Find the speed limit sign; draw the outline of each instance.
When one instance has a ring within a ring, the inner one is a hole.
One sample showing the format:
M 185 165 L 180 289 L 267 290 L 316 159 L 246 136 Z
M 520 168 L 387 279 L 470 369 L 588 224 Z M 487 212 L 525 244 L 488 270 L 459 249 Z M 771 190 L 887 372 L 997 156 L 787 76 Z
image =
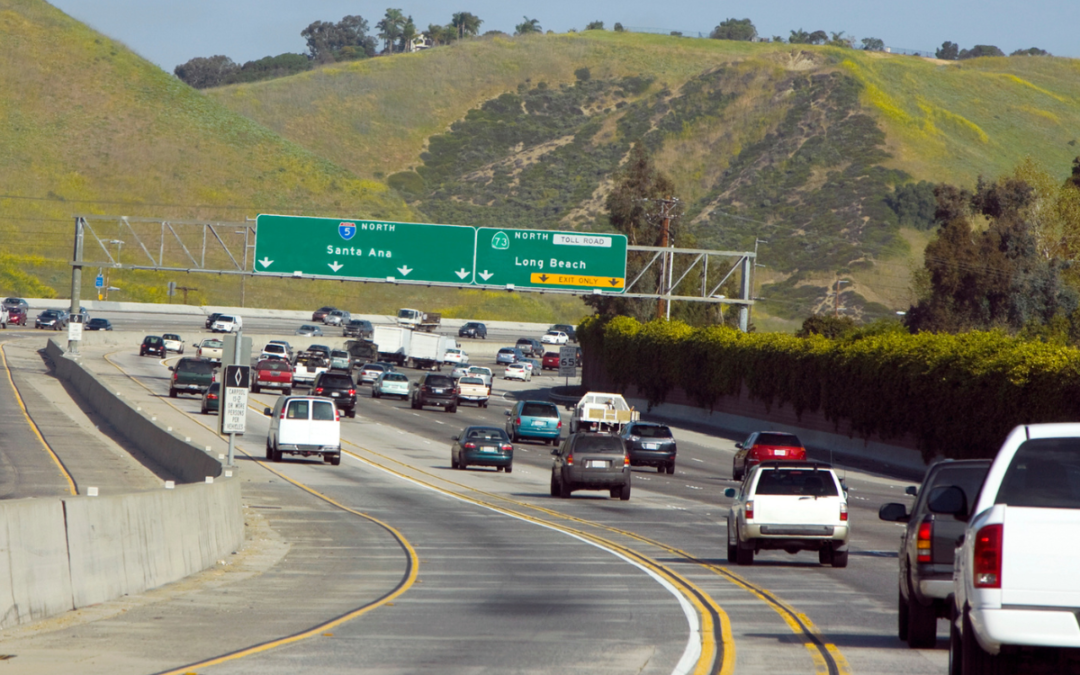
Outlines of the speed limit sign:
M 561 346 L 559 356 L 560 356 L 559 365 L 559 376 L 570 377 L 575 377 L 577 374 L 577 347 L 573 346 Z

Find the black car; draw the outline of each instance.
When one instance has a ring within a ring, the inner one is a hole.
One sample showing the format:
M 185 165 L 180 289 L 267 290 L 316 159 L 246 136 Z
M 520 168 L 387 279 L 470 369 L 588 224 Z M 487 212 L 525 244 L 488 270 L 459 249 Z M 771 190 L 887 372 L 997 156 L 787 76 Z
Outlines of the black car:
M 111 322 L 109 320 L 101 318 L 94 318 L 86 322 L 83 329 L 90 331 L 112 331 L 113 329 Z
M 7 297 L 2 302 L 2 306 L 6 309 L 11 309 L 20 308 L 24 311 L 28 311 L 29 307 L 27 301 L 24 299 L 16 297 Z
M 67 324 L 67 314 L 62 310 L 49 309 L 44 311 L 38 315 L 35 321 L 35 328 L 58 330 L 66 328 Z
M 207 318 L 205 322 L 205 328 L 210 329 L 215 321 L 223 314 L 215 312 L 210 314 Z
M 505 432 L 498 427 L 471 426 L 466 428 L 458 435 L 453 437 L 454 443 L 451 449 L 451 466 L 455 469 L 465 470 L 470 465 L 496 467 L 497 471 L 512 473 L 513 447 Z
M 324 345 L 313 344 L 308 347 L 307 351 L 312 352 L 320 352 L 324 353 L 328 361 L 331 355 L 331 350 L 328 346 Z
M 898 635 L 901 640 L 906 640 L 911 648 L 928 648 L 935 646 L 937 618 L 949 616 L 949 597 L 953 591 L 954 554 L 957 539 L 964 534 L 966 524 L 953 516 L 933 512 L 934 500 L 948 486 L 960 486 L 968 497 L 970 510 L 993 460 L 946 460 L 934 464 L 928 470 L 920 488 L 908 487 L 907 494 L 917 496 L 910 513 L 902 503 L 889 503 L 880 507 L 879 518 L 886 521 L 906 523 L 899 549 Z
M 420 409 L 425 406 L 435 406 L 442 407 L 448 412 L 452 413 L 456 412 L 457 404 L 458 388 L 451 376 L 437 373 L 424 373 L 416 382 L 412 383 L 412 389 L 410 397 L 412 409 Z
M 640 422 L 626 425 L 621 433 L 632 466 L 655 466 L 660 473 L 674 474 L 677 449 L 676 442 L 672 435 L 670 428 L 665 425 L 652 423 Z
M 160 336 L 146 336 L 142 342 L 140 349 L 140 356 L 153 355 L 163 357 L 167 354 L 164 341 Z
M 631 492 L 631 469 L 628 457 L 621 438 L 610 433 L 578 432 L 569 436 L 558 449 L 551 451 L 554 458 L 551 480 L 551 495 L 567 499 L 574 490 L 607 490 L 612 498 L 629 500 Z
M 487 335 L 486 325 L 478 322 L 468 322 L 459 329 L 458 337 L 467 337 L 477 339 L 486 339 Z
M 370 321 L 358 319 L 352 319 L 343 326 L 343 336 L 348 337 L 358 337 L 364 339 L 370 339 L 373 335 L 373 327 Z
M 574 326 L 567 324 L 557 324 L 550 327 L 548 331 L 560 331 L 566 333 L 566 334 L 571 342 L 577 342 L 576 334 Z
M 542 357 L 544 350 L 544 348 L 540 341 L 532 338 L 520 338 L 516 343 L 515 347 L 520 350 L 523 355 L 529 357 L 536 355 Z
M 317 374 L 311 388 L 311 395 L 326 397 L 333 399 L 338 409 L 344 411 L 348 417 L 355 418 L 356 412 L 356 384 L 348 373 L 338 372 L 323 372 Z

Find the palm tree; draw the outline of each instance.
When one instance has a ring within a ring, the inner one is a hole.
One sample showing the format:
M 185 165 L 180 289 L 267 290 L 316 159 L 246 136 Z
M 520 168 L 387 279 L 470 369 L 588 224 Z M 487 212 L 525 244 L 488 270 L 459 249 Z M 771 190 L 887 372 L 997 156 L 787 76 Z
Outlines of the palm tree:
M 516 26 L 515 31 L 515 35 L 523 35 L 531 33 L 538 33 L 543 32 L 538 19 L 530 19 L 526 16 L 524 16 L 524 22 Z
M 401 27 L 399 39 L 400 39 L 401 51 L 405 52 L 410 50 L 410 42 L 419 34 L 412 17 L 409 15 L 404 22 Z
M 453 14 L 451 24 L 457 31 L 458 39 L 462 39 L 466 36 L 474 36 L 478 34 L 479 28 L 483 21 L 473 14 L 468 12 L 458 12 Z
M 405 18 L 400 9 L 387 8 L 384 18 L 375 25 L 379 30 L 379 36 L 386 44 L 386 51 L 392 54 L 395 41 L 400 37 Z

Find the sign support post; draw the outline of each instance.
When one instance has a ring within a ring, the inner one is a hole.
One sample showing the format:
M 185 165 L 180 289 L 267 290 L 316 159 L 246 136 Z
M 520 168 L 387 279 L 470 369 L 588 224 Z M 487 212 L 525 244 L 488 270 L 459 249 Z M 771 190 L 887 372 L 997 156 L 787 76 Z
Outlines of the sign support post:
M 226 337 L 226 347 L 223 362 L 222 394 L 219 415 L 219 431 L 223 434 L 228 434 L 229 438 L 227 466 L 234 466 L 236 435 L 245 432 L 248 397 L 250 382 L 250 365 L 244 363 L 245 358 L 250 362 L 250 339 L 244 340 L 241 331 Z

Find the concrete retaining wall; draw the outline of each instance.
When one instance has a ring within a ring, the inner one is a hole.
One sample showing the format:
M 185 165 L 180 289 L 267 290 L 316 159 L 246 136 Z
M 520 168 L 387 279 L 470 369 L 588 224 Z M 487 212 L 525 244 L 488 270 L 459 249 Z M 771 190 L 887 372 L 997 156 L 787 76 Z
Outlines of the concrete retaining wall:
M 66 357 L 64 350 L 51 338 L 46 347 L 46 354 L 52 361 L 56 376 L 71 385 L 88 404 L 134 445 L 173 475 L 177 482 L 188 483 L 203 482 L 207 476 L 221 476 L 222 466 L 216 459 L 153 422 L 100 382 L 78 362 Z
M 73 385 L 86 400 L 136 447 L 193 484 L 167 489 L 103 497 L 72 497 L 60 499 L 27 499 L 0 502 L 0 629 L 31 622 L 78 608 L 149 590 L 205 569 L 236 550 L 243 542 L 244 530 L 240 482 L 236 477 L 205 483 L 205 476 L 220 476 L 221 465 L 199 449 L 180 440 L 141 415 L 95 379 L 77 363 L 65 357 L 62 349 L 50 340 L 47 351 L 56 366 L 57 376 Z

